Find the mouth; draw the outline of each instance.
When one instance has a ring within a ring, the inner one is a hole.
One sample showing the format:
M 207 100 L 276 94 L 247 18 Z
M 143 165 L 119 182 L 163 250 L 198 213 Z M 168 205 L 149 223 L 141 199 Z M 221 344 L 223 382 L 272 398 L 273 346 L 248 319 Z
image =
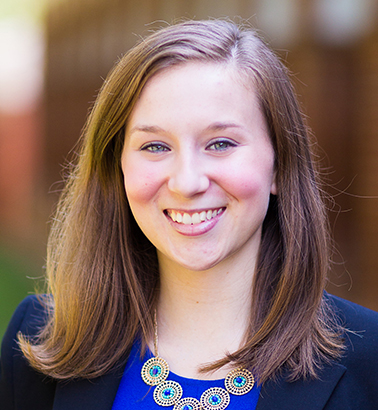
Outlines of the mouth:
M 167 209 L 163 212 L 174 222 L 185 225 L 197 225 L 211 220 L 226 210 L 225 206 L 220 208 L 217 208 L 200 211 L 194 212 L 185 212 L 171 209 Z

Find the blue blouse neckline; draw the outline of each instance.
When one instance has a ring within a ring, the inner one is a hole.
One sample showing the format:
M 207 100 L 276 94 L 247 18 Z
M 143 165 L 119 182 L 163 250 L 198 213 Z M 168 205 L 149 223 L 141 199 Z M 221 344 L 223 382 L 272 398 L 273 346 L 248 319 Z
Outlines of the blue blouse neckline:
M 144 358 L 140 359 L 140 352 L 141 346 L 138 339 L 134 344 L 131 350 L 128 361 L 113 404 L 112 410 L 147 410 L 161 410 L 165 409 L 154 402 L 153 395 L 153 391 L 155 387 L 146 385 L 141 378 L 141 369 L 146 360 L 153 356 L 152 352 L 148 349 Z M 213 387 L 220 387 L 224 388 L 224 379 L 208 380 L 193 379 L 180 376 L 170 371 L 168 379 L 178 382 L 183 387 L 183 397 L 194 397 L 199 400 L 202 393 L 206 390 Z M 260 392 L 260 386 L 255 385 L 252 390 L 248 393 L 242 396 L 236 396 L 231 394 L 230 404 L 228 405 L 227 410 L 255 410 Z M 171 410 L 173 406 L 164 408 Z

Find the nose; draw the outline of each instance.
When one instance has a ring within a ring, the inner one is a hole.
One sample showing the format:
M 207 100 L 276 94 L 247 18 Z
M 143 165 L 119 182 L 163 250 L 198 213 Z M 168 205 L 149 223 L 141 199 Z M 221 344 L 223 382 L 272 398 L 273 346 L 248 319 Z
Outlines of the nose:
M 169 190 L 185 198 L 189 198 L 206 191 L 210 185 L 210 181 L 200 162 L 201 162 L 196 154 L 183 154 L 176 158 L 176 160 L 169 178 L 168 185 Z

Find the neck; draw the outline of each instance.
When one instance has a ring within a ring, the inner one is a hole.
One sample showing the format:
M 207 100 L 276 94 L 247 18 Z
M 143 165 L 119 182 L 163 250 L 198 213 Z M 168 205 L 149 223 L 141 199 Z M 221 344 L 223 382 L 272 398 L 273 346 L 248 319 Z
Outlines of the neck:
M 252 282 L 253 278 L 253 270 L 250 265 L 246 268 L 231 269 L 231 266 L 218 266 L 205 271 L 192 271 L 175 265 L 169 261 L 160 261 L 161 286 L 158 304 L 158 314 L 159 354 L 168 361 L 173 372 L 185 377 L 214 379 L 224 377 L 230 368 L 223 368 L 211 374 L 205 374 L 199 373 L 199 367 L 225 357 L 227 352 L 231 353 L 239 349 L 244 342 L 250 316 Z

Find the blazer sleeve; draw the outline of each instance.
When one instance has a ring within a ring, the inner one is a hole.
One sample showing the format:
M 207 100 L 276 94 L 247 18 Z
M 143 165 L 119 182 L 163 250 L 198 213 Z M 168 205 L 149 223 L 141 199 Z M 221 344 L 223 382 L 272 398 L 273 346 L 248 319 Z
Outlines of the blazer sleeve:
M 55 382 L 47 377 L 37 372 L 30 366 L 20 350 L 17 341 L 17 335 L 19 331 L 26 336 L 35 336 L 44 324 L 46 316 L 44 309 L 36 296 L 29 296 L 19 305 L 12 318 L 3 339 L 1 348 L 0 369 L 0 404 L 2 410 L 52 410 L 55 391 Z

